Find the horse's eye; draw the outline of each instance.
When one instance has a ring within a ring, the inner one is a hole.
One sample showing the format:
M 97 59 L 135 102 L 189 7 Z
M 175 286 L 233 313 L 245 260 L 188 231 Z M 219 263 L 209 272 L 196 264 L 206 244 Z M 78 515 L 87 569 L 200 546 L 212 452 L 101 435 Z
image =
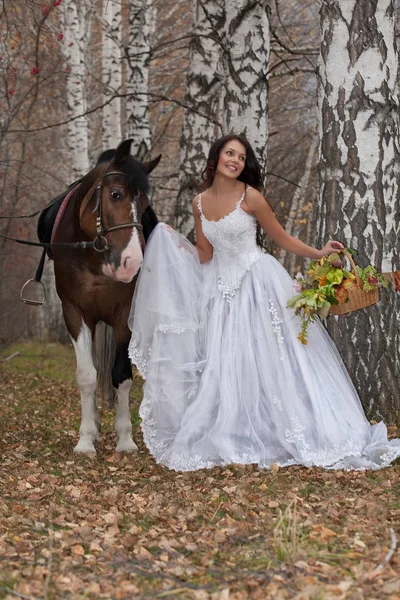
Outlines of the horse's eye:
M 113 190 L 113 191 L 110 192 L 111 197 L 115 200 L 120 200 L 122 199 L 122 195 L 121 192 Z

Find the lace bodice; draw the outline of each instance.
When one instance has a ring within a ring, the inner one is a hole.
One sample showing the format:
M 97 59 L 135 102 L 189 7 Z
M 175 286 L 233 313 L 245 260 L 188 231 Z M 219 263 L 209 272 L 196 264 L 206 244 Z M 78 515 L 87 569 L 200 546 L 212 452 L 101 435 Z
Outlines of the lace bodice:
M 205 236 L 213 246 L 214 251 L 213 260 L 217 262 L 218 272 L 218 288 L 228 301 L 232 300 L 240 286 L 244 275 L 260 257 L 263 253 L 256 243 L 256 233 L 257 223 L 256 218 L 243 210 L 241 204 L 245 196 L 245 191 L 233 211 L 217 221 L 210 221 L 203 215 L 200 193 L 198 201 L 198 205 L 201 218 L 203 232 Z

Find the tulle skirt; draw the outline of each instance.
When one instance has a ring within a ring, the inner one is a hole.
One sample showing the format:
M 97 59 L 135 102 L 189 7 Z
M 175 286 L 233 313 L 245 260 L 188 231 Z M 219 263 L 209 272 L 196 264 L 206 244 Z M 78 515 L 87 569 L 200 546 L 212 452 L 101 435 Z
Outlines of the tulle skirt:
M 293 293 L 292 280 L 279 262 L 269 255 L 260 253 L 260 257 L 246 273 L 232 301 L 228 302 L 217 288 L 218 270 L 215 261 L 201 265 L 195 248 L 180 234 L 160 223 L 148 243 L 132 306 L 129 323 L 133 332 L 129 351 L 131 359 L 146 380 L 140 413 L 145 444 L 157 462 L 177 471 L 186 471 L 236 463 L 244 464 L 253 463 L 265 468 L 298 464 L 336 469 L 378 469 L 389 465 L 400 453 L 400 440 L 388 440 L 384 422 L 370 426 L 356 392 L 334 344 L 320 322 L 312 324 L 307 347 L 297 340 L 300 321 L 285 305 Z

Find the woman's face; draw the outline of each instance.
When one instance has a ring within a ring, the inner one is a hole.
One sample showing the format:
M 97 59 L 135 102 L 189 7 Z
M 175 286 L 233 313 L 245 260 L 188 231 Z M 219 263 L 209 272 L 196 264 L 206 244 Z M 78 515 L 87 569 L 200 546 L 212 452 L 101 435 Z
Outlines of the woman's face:
M 227 142 L 223 147 L 220 153 L 216 171 L 219 174 L 229 178 L 230 179 L 236 179 L 242 172 L 245 166 L 246 158 L 246 148 L 237 140 L 234 139 Z

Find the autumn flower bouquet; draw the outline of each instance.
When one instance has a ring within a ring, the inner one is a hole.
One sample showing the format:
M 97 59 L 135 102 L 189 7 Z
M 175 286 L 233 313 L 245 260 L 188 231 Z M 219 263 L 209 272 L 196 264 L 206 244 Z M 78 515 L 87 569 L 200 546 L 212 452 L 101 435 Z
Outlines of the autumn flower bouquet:
M 387 287 L 391 282 L 396 290 L 400 292 L 400 272 L 380 275 L 372 264 L 363 269 L 355 265 L 352 258 L 356 251 L 347 249 L 339 253 L 333 253 L 320 259 L 311 262 L 305 275 L 297 274 L 293 284 L 297 294 L 288 300 L 288 306 L 294 309 L 296 315 L 301 317 L 301 330 L 298 337 L 303 344 L 307 344 L 308 332 L 309 325 L 318 317 L 325 319 L 329 313 L 342 314 L 376 303 L 379 298 L 378 287 Z M 344 267 L 343 254 L 348 257 L 352 266 L 352 272 Z

